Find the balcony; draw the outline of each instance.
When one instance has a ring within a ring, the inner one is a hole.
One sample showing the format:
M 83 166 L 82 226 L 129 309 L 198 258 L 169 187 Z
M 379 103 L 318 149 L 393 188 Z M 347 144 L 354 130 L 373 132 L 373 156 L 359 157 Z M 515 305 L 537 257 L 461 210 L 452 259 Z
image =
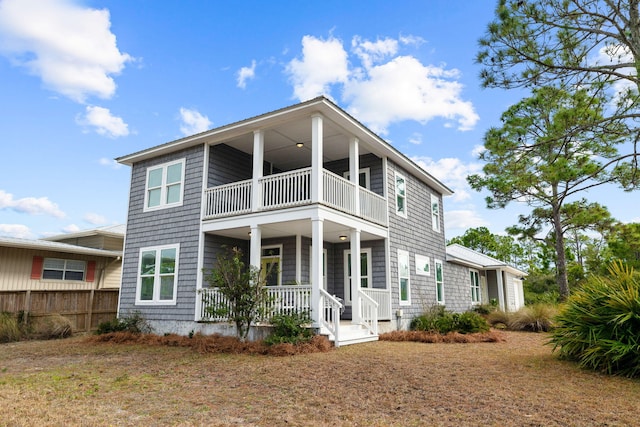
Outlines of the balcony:
M 241 181 L 206 189 L 204 193 L 204 204 L 203 219 L 208 220 L 250 213 L 308 205 L 312 203 L 311 194 L 311 168 L 305 168 L 260 178 L 257 190 L 261 196 L 257 198 L 259 206 L 252 206 L 253 192 L 252 180 Z M 348 214 L 353 215 L 383 226 L 387 226 L 387 202 L 384 198 L 341 177 L 327 170 L 323 170 L 322 183 L 323 187 L 321 203 Z M 355 206 L 358 198 L 359 205 Z

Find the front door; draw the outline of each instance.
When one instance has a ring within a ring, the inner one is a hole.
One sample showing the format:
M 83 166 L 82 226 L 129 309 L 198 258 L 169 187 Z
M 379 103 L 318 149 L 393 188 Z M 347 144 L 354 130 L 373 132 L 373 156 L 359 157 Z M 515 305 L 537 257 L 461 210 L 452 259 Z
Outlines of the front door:
M 360 288 L 368 288 L 371 283 L 371 269 L 370 265 L 371 255 L 371 248 L 362 248 L 360 256 L 360 274 L 361 278 L 360 283 Z M 352 301 L 351 282 L 352 271 L 351 266 L 351 250 L 344 250 L 344 264 L 345 278 L 344 282 L 345 290 L 345 301 L 346 305 L 351 305 Z

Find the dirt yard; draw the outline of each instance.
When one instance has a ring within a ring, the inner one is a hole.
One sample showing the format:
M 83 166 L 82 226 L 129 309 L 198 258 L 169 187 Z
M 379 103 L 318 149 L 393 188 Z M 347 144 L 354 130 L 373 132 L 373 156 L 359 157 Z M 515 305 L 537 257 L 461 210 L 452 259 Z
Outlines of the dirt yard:
M 82 337 L 58 341 L 41 341 L 0 344 L 0 426 L 320 426 L 640 426 L 640 381 L 607 376 L 580 370 L 570 363 L 559 361 L 552 355 L 544 334 L 505 333 L 506 342 L 469 344 L 433 344 L 385 341 L 344 347 L 328 352 L 281 357 L 253 355 L 201 354 L 190 348 L 146 345 L 89 343 Z

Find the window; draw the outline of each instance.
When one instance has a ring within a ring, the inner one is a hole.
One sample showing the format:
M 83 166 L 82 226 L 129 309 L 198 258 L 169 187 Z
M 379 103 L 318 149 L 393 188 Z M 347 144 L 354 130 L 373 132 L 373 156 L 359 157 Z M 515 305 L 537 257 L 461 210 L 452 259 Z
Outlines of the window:
M 179 245 L 169 245 L 165 246 L 140 249 L 139 273 L 138 286 L 136 297 L 136 304 L 175 304 L 176 300 L 177 286 L 178 263 Z
M 431 274 L 431 271 L 429 257 L 416 254 L 415 256 L 416 272 L 417 275 L 423 275 L 427 276 Z
M 150 210 L 182 205 L 185 162 L 186 160 L 182 159 L 177 161 L 157 166 L 147 168 L 145 203 L 145 210 Z
M 396 212 L 397 214 L 406 218 L 407 214 L 406 197 L 406 180 L 404 176 L 396 172 L 395 177 L 396 203 Z
M 360 260 L 360 288 L 369 288 L 371 283 L 371 270 L 370 266 L 371 254 L 371 248 L 361 249 Z M 345 261 L 345 303 L 350 305 L 352 300 L 351 285 L 352 270 L 351 265 L 351 251 L 347 249 L 344 253 Z
M 444 290 L 443 273 L 443 265 L 442 261 L 438 260 L 434 260 L 435 268 L 436 293 L 436 300 L 438 304 L 444 304 L 445 302 Z
M 278 286 L 282 284 L 281 275 L 281 263 L 282 245 L 277 245 L 275 246 L 266 246 L 262 248 L 261 259 L 261 266 L 262 274 L 266 274 L 265 283 L 268 286 Z
M 432 227 L 433 231 L 440 232 L 440 211 L 439 200 L 437 196 L 433 195 L 431 195 L 431 203 L 432 223 Z
M 370 168 L 362 168 L 364 169 L 359 169 L 359 185 L 364 188 L 369 190 L 370 188 Z M 349 180 L 350 178 L 350 172 L 348 171 L 343 174 L 344 178 Z
M 399 285 L 400 305 L 410 305 L 410 269 L 409 262 L 410 260 L 408 252 L 403 250 L 398 250 L 398 265 Z
M 86 262 L 84 261 L 59 259 L 49 258 L 45 258 L 43 263 L 42 276 L 43 279 L 63 280 L 80 281 L 85 281 Z
M 473 304 L 480 304 L 480 285 L 479 272 L 475 270 L 470 270 L 470 274 L 471 296 L 471 300 Z

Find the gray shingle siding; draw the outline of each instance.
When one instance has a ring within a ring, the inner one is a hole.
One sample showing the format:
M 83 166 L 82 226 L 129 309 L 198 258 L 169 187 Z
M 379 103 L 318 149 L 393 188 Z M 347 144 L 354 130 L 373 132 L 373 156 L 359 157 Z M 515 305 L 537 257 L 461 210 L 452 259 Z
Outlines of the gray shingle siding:
M 419 314 L 427 308 L 437 304 L 435 283 L 434 264 L 435 259 L 441 260 L 444 265 L 445 303 L 448 309 L 456 309 L 462 303 L 455 301 L 462 296 L 457 290 L 453 292 L 452 286 L 448 286 L 450 270 L 447 268 L 442 218 L 442 196 L 437 192 L 390 160 L 387 163 L 387 186 L 389 217 L 390 274 L 392 299 L 392 310 L 402 309 L 404 318 L 409 319 Z M 399 306 L 398 249 L 409 252 L 410 268 L 410 291 L 411 305 L 405 306 Z M 406 195 L 407 219 L 396 213 L 395 172 L 404 176 L 406 180 Z M 440 232 L 433 231 L 432 227 L 431 206 L 431 195 L 438 196 L 440 208 Z M 416 274 L 415 258 L 416 254 L 428 257 L 431 267 L 431 275 L 425 276 Z M 447 292 L 452 292 L 450 299 Z
M 134 164 L 132 168 L 131 188 L 123 266 L 120 302 L 120 316 L 136 311 L 149 320 L 193 320 L 195 303 L 198 262 L 198 249 L 202 192 L 203 146 L 196 146 L 179 152 Z M 157 306 L 135 305 L 135 295 L 138 276 L 139 248 L 180 243 L 178 270 L 176 305 L 161 305 Z M 185 166 L 185 178 L 183 192 L 183 205 L 175 207 L 144 212 L 144 203 L 147 168 L 182 158 L 186 159 Z

